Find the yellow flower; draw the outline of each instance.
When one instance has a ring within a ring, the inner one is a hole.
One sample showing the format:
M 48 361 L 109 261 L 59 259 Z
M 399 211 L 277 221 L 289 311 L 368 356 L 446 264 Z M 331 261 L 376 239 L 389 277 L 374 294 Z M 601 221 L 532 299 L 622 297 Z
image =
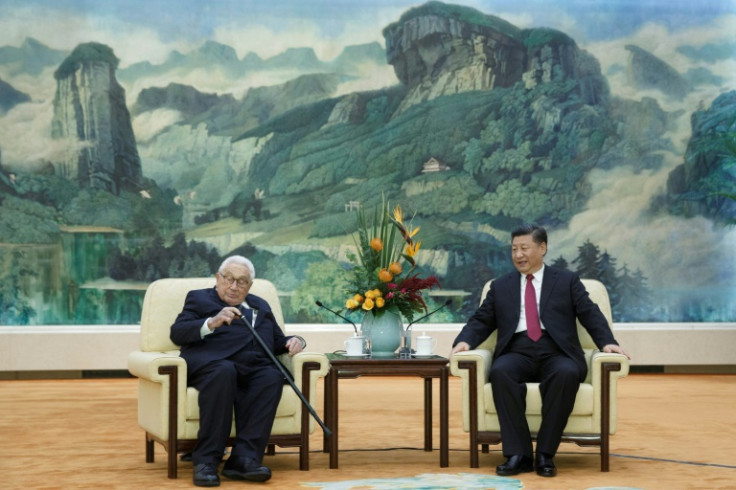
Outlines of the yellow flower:
M 393 212 L 394 218 L 399 224 L 403 224 L 403 219 L 402 210 L 400 206 L 401 205 L 397 205 Z
M 375 292 L 376 291 L 371 290 L 370 291 L 366 291 L 365 294 L 366 301 L 374 299 L 376 297 Z
M 373 297 L 376 298 L 380 297 L 382 296 L 382 292 L 381 290 L 376 288 L 376 289 L 373 290 L 375 296 Z
M 354 294 L 356 295 L 352 298 L 358 303 L 363 303 L 364 299 L 364 297 L 363 296 L 359 294 Z
M 392 262 L 389 266 L 389 270 L 392 274 L 397 275 L 401 274 L 403 269 L 402 268 L 401 264 L 397 262 Z
M 378 272 L 378 277 L 381 282 L 388 282 L 392 280 L 393 279 L 393 275 L 388 269 L 384 268 L 383 268 Z
M 420 249 L 421 245 L 421 241 L 417 242 L 412 245 L 407 245 L 406 250 L 405 249 L 406 253 L 409 257 L 414 257 L 418 250 Z
M 375 237 L 370 241 L 370 245 L 373 250 L 377 252 L 382 250 L 383 248 L 383 243 L 381 239 L 377 237 Z
M 350 309 L 352 310 L 357 308 L 360 304 L 359 302 L 354 299 L 351 298 L 346 301 L 346 308 Z
M 417 226 L 417 227 L 413 229 L 409 232 L 409 236 L 410 238 L 415 236 L 419 231 L 421 227 Z
M 375 304 L 377 308 L 383 308 L 385 304 L 385 301 L 383 297 L 379 297 L 375 299 Z
M 367 298 L 363 304 L 362 307 L 362 309 L 368 311 L 372 310 L 374 306 L 374 302 L 372 299 L 368 298 Z

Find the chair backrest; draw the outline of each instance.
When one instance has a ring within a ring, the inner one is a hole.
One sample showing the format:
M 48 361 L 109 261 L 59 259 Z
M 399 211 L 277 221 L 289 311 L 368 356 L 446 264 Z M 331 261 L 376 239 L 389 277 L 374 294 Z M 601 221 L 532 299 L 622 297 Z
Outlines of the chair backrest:
M 609 297 L 606 288 L 600 281 L 592 279 L 581 279 L 582 282 L 589 294 L 592 301 L 597 304 L 608 322 L 610 329 L 612 326 L 612 315 Z M 578 321 L 577 324 L 578 335 L 583 349 L 597 349 L 597 347 L 588 333 Z M 477 348 L 493 349 L 496 343 L 496 330 Z M 482 304 L 489 290 L 493 280 L 491 278 L 484 286 L 481 296 L 480 303 Z
M 179 349 L 169 338 L 170 328 L 183 308 L 187 293 L 192 290 L 209 288 L 215 286 L 215 277 L 201 278 L 170 278 L 157 280 L 149 285 L 144 298 L 141 317 L 140 346 L 142 351 L 171 351 Z M 249 293 L 261 297 L 268 302 L 279 326 L 284 330 L 284 323 L 282 309 L 275 286 L 270 281 L 263 279 L 255 279 Z

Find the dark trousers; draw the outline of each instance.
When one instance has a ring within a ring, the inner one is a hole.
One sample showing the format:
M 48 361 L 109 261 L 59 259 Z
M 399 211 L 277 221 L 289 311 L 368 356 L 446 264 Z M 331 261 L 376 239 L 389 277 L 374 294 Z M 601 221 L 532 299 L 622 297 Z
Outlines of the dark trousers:
M 514 455 L 532 456 L 532 438 L 525 414 L 526 406 L 526 382 L 539 382 L 542 399 L 542 421 L 537 437 L 537 453 L 554 456 L 559 446 L 563 430 L 572 411 L 582 375 L 576 363 L 562 352 L 549 335 L 545 334 L 536 343 L 528 338 L 525 333 L 515 334 L 506 351 L 493 361 L 491 368 L 490 381 L 492 385 L 494 401 L 499 419 L 502 441 L 503 454 L 507 457 Z
M 284 381 L 283 376 L 269 359 L 251 350 L 244 349 L 229 358 L 215 361 L 203 367 L 189 378 L 189 385 L 199 389 L 200 425 L 197 442 L 192 455 L 193 464 L 208 463 L 220 464 L 231 430 L 233 411 L 235 415 L 236 435 L 231 455 L 251 458 L 260 464 L 266 449 L 279 401 L 281 397 Z

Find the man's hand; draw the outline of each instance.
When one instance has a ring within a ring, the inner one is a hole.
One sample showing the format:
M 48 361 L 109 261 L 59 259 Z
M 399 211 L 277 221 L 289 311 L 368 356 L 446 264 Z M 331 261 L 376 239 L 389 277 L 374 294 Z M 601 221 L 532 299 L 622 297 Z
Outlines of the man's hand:
M 209 319 L 207 323 L 208 328 L 213 331 L 218 328 L 224 325 L 230 325 L 233 320 L 241 316 L 241 312 L 236 307 L 232 306 L 227 306 L 220 311 L 216 316 Z
M 289 356 L 292 356 L 302 351 L 303 349 L 303 345 L 301 339 L 297 337 L 293 337 L 288 339 L 285 345 L 287 346 Z
M 462 351 L 466 351 L 471 350 L 469 344 L 465 342 L 459 342 L 458 344 L 453 347 L 450 353 L 449 357 L 450 357 L 456 353 Z
M 616 353 L 625 355 L 629 361 L 631 358 L 628 353 L 627 353 L 619 346 L 615 344 L 608 344 L 603 347 L 602 351 L 606 353 Z

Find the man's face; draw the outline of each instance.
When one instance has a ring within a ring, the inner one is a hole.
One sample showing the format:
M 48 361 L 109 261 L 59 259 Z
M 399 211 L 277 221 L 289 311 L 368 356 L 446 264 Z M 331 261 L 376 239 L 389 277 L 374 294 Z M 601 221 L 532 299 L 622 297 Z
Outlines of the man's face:
M 231 306 L 238 306 L 244 301 L 252 284 L 249 269 L 242 264 L 231 263 L 226 266 L 222 272 L 216 273 L 216 290 L 221 300 Z
M 544 256 L 546 253 L 546 243 L 537 244 L 533 240 L 532 235 L 515 236 L 512 241 L 512 258 L 514 265 L 519 272 L 524 275 L 535 273 L 542 268 Z

